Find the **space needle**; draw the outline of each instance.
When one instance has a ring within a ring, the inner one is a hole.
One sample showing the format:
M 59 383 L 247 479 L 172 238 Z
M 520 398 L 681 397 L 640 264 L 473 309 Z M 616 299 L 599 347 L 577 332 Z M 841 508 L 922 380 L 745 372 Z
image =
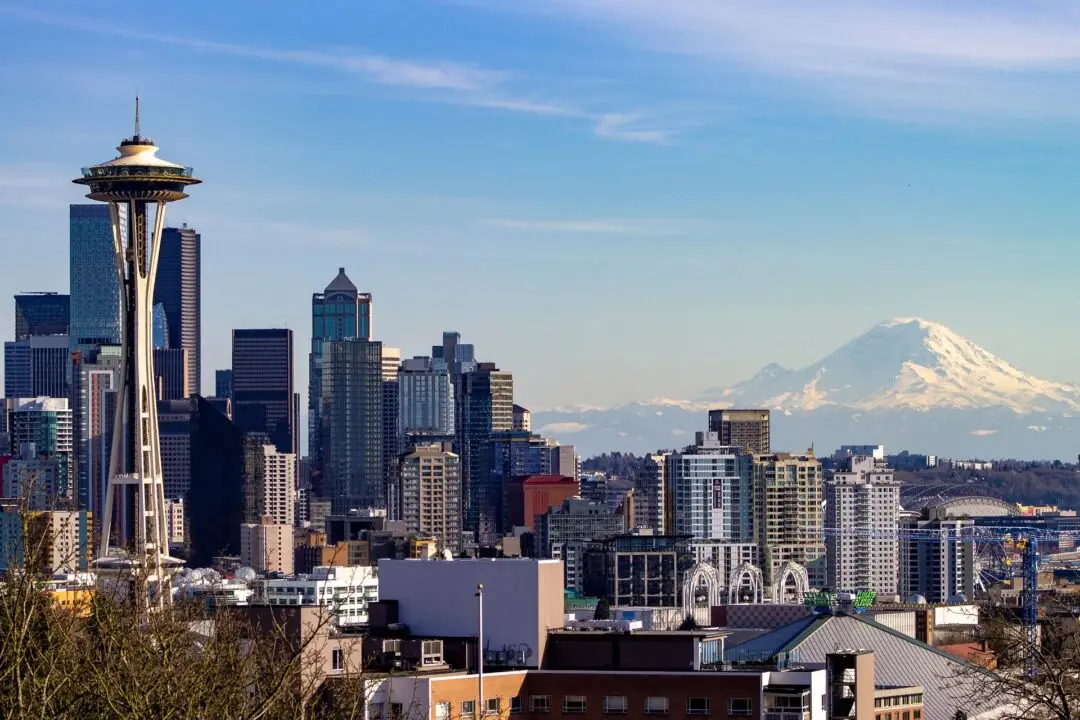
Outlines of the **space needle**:
M 157 158 L 158 146 L 140 133 L 139 104 L 136 97 L 134 135 L 120 142 L 117 158 L 87 168 L 72 182 L 88 187 L 87 199 L 109 203 L 117 277 L 121 288 L 121 379 L 112 442 L 99 552 L 93 566 L 98 573 L 133 589 L 132 599 L 146 610 L 171 603 L 170 577 L 183 562 L 169 556 L 153 362 L 152 304 L 166 204 L 185 199 L 187 187 L 198 183 L 191 168 Z

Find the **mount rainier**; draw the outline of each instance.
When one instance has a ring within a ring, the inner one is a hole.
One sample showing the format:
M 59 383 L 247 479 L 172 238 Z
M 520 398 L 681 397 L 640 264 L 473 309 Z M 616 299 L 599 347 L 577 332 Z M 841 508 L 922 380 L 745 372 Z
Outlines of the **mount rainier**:
M 535 413 L 533 426 L 541 433 L 575 445 L 583 456 L 614 449 L 639 453 L 689 444 L 695 431 L 706 429 L 708 408 L 761 407 L 773 410 L 772 441 L 774 449 L 800 451 L 814 444 L 820 452 L 830 452 L 841 444 L 884 443 L 888 451 L 908 450 L 949 457 L 1075 458 L 1080 449 L 1080 386 L 1034 378 L 943 325 L 918 318 L 900 318 L 881 323 L 818 362 L 797 371 L 771 364 L 733 387 L 708 389 L 691 400 L 656 399 L 608 408 L 559 409 Z

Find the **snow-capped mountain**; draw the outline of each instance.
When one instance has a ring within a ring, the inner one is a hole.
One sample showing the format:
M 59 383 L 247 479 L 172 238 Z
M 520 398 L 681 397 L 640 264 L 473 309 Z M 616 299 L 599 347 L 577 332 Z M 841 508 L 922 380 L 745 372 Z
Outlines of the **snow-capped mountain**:
M 819 362 L 795 372 L 770 364 L 752 378 L 725 390 L 704 392 L 700 399 L 716 403 L 768 407 L 783 411 L 811 411 L 832 405 L 867 411 L 889 409 L 930 410 L 939 408 L 966 409 L 1001 407 L 1020 414 L 1080 410 L 1080 387 L 1038 379 L 1027 374 L 941 324 L 917 318 L 901 318 L 884 322 L 848 343 Z
M 770 364 L 749 379 L 728 388 L 711 389 L 688 401 L 660 399 L 605 409 L 537 412 L 533 425 L 564 442 L 577 443 L 585 454 L 613 449 L 641 451 L 686 444 L 696 430 L 704 429 L 708 407 L 766 407 L 774 410 L 774 447 L 800 450 L 815 442 L 828 450 L 842 443 L 881 442 L 893 449 L 906 449 L 948 456 L 979 455 L 986 457 L 1073 457 L 1080 448 L 1080 399 L 1080 386 L 1044 380 L 1029 375 L 939 323 L 916 318 L 900 318 L 881 323 L 818 362 L 797 371 Z

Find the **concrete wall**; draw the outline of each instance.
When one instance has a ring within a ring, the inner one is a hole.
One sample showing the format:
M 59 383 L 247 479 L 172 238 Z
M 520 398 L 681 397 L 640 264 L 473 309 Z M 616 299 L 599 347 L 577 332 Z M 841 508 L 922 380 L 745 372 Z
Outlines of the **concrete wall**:
M 398 601 L 399 621 L 407 625 L 414 635 L 469 637 L 477 633 L 477 610 L 476 585 L 484 584 L 484 644 L 487 651 L 525 651 L 527 666 L 538 666 L 546 645 L 547 629 L 563 627 L 563 570 L 561 561 L 522 559 L 488 559 L 441 561 L 384 559 L 379 561 L 380 599 Z

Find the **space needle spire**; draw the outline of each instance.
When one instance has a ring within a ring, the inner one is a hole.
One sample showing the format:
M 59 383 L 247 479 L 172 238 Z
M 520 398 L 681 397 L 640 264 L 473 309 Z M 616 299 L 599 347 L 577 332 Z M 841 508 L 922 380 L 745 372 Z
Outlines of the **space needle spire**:
M 120 396 L 115 418 L 99 550 L 94 570 L 132 587 L 132 599 L 147 610 L 171 603 L 170 578 L 182 561 L 169 557 L 153 364 L 152 303 L 166 204 L 187 198 L 186 187 L 201 182 L 193 176 L 192 169 L 157 158 L 158 147 L 140 133 L 139 100 L 136 96 L 134 136 L 121 141 L 116 158 L 84 169 L 73 182 L 88 187 L 87 199 L 109 203 L 117 277 L 121 288 L 122 315 Z

